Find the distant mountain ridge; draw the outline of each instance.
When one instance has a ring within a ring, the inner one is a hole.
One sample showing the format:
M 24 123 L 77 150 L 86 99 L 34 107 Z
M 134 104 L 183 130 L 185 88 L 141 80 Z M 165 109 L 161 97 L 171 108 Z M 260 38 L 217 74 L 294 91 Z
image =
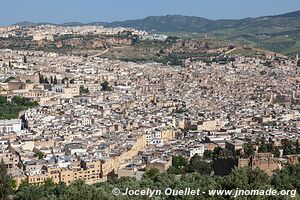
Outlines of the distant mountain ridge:
M 233 19 L 223 19 L 213 20 L 200 17 L 177 15 L 155 16 L 151 16 L 141 19 L 112 22 L 111 23 L 105 22 L 96 22 L 86 23 L 74 22 L 61 24 L 22 22 L 14 25 L 27 26 L 33 26 L 46 24 L 65 26 L 99 25 L 107 27 L 127 27 L 154 32 L 163 33 L 169 33 L 184 32 L 204 34 L 212 35 L 216 37 L 232 40 L 238 40 L 242 42 L 253 44 L 262 48 L 286 54 L 294 54 L 300 52 L 300 10 L 292 12 L 278 15 L 264 16 L 255 18 Z
M 216 31 L 222 29 L 234 28 L 238 28 L 242 26 L 264 26 L 268 24 L 275 25 L 279 27 L 286 27 L 292 22 L 287 20 L 291 20 L 296 24 L 293 24 L 295 28 L 300 28 L 300 10 L 292 12 L 278 15 L 258 17 L 256 18 L 232 19 L 225 19 L 213 20 L 200 17 L 179 15 L 154 16 L 150 16 L 142 19 L 129 20 L 112 22 L 94 22 L 88 23 L 74 22 L 70 22 L 59 24 L 44 22 L 35 23 L 29 21 L 19 22 L 12 25 L 27 26 L 49 25 L 66 26 L 75 26 L 94 25 L 98 25 L 110 27 L 129 27 L 143 30 L 159 32 L 178 32 L 182 31 L 187 32 L 192 32 L 203 33 L 212 31 Z M 289 23 L 285 23 L 279 24 L 280 20 Z M 273 24 L 276 22 L 278 24 Z

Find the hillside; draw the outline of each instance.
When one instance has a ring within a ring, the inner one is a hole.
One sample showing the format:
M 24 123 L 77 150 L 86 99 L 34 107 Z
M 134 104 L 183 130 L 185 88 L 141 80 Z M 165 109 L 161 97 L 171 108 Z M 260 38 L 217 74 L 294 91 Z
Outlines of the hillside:
M 217 32 L 234 29 L 240 31 L 238 32 L 253 33 L 260 34 L 264 33 L 268 34 L 281 32 L 285 31 L 300 30 L 300 10 L 295 12 L 288 13 L 280 15 L 268 16 L 254 18 L 249 18 L 233 20 L 212 20 L 199 17 L 177 15 L 157 16 L 153 16 L 147 17 L 143 19 L 133 20 L 129 20 L 121 22 L 115 22 L 106 24 L 109 26 L 117 27 L 115 26 L 129 27 L 151 31 L 162 32 L 178 32 L 182 31 L 189 32 L 205 33 L 212 32 Z
M 300 10 L 294 12 L 282 14 L 283 15 L 266 16 L 255 18 L 233 19 L 228 19 L 212 20 L 200 17 L 190 16 L 176 15 L 156 16 L 152 16 L 141 19 L 121 21 L 108 23 L 106 22 L 93 22 L 85 24 L 78 22 L 71 22 L 55 25 L 68 26 L 99 25 L 103 25 L 109 27 L 130 27 L 149 31 L 160 32 L 182 32 L 180 31 L 189 32 L 205 33 L 212 32 L 219 32 L 233 30 L 237 30 L 240 32 L 260 34 L 271 34 L 284 32 L 291 31 L 300 31 Z M 43 22 L 37 23 L 25 21 L 14 24 L 14 25 L 25 26 L 32 26 L 44 24 L 50 24 L 54 25 L 56 24 Z
M 155 32 L 172 34 L 185 33 L 195 33 L 208 35 L 220 38 L 252 45 L 261 48 L 289 55 L 293 55 L 300 52 L 300 11 L 296 11 L 279 15 L 267 16 L 255 18 L 248 18 L 233 20 L 228 19 L 212 20 L 200 17 L 176 15 L 156 16 L 152 16 L 141 19 L 108 23 L 102 22 L 95 22 L 84 24 L 77 22 L 59 24 L 63 26 L 84 25 L 103 25 L 109 27 L 128 27 Z M 28 25 L 32 26 L 41 24 L 42 23 L 35 24 L 31 22 L 23 22 L 16 25 Z

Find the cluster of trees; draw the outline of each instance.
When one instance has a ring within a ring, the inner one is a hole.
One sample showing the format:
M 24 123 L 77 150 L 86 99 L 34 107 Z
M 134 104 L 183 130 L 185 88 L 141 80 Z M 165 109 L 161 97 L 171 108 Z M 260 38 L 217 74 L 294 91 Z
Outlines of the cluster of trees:
M 178 175 L 183 174 L 196 172 L 202 174 L 207 175 L 211 174 L 212 170 L 212 164 L 209 162 L 203 161 L 201 157 L 197 154 L 195 154 L 189 161 L 185 158 L 181 156 L 173 156 L 172 159 L 172 165 L 167 171 L 167 173 L 172 174 Z
M 267 140 L 263 137 L 259 138 L 258 137 L 255 143 L 256 144 L 250 143 L 248 143 L 244 145 L 244 153 L 245 157 L 250 157 L 248 156 L 254 155 L 255 150 L 254 146 L 257 146 L 258 148 L 258 152 L 261 153 L 271 153 L 276 157 L 280 157 L 280 150 L 282 149 L 283 152 L 281 153 L 284 155 L 291 155 L 300 154 L 300 145 L 298 140 L 297 139 L 294 143 L 292 140 L 287 139 L 283 139 L 281 142 L 281 146 L 279 147 L 274 145 L 273 142 L 269 141 L 265 141 Z
M 112 87 L 109 85 L 108 81 L 105 81 L 99 85 L 101 85 L 101 91 L 112 91 Z M 80 94 L 89 93 L 89 92 L 88 88 L 85 88 L 85 87 L 81 85 L 80 88 Z
M 79 89 L 80 89 L 80 94 L 86 93 L 90 93 L 89 92 L 88 88 L 83 88 L 85 87 L 81 85 Z
M 206 159 L 212 159 L 216 158 L 223 157 L 233 156 L 233 152 L 230 151 L 226 149 L 224 149 L 220 147 L 215 147 L 213 151 L 209 150 L 205 150 L 203 156 Z
M 112 87 L 109 85 L 108 81 L 103 81 L 105 82 L 101 83 L 101 88 L 102 86 L 101 91 L 112 91 Z
M 184 108 L 178 108 L 180 109 L 176 109 L 174 112 L 174 113 L 178 113 L 179 114 L 188 112 L 188 109 Z
M 258 46 L 264 49 L 267 49 L 276 52 L 283 52 L 287 49 L 290 48 L 296 44 L 296 41 L 294 40 L 287 40 L 283 38 L 278 38 L 277 40 L 273 39 L 269 40 L 265 40 L 261 42 Z
M 298 140 L 295 142 L 292 141 L 287 139 L 283 139 L 281 142 L 283 151 L 283 155 L 289 155 L 300 154 L 300 147 L 299 140 Z
M 234 57 L 220 56 L 218 57 L 216 57 L 212 59 L 212 62 L 215 62 L 221 64 L 226 64 L 230 62 L 234 62 L 235 60 L 235 58 Z
M 32 108 L 38 106 L 38 103 L 36 102 L 30 101 L 29 99 L 22 97 L 18 96 L 14 96 L 9 103 L 9 101 L 7 101 L 6 97 L 0 96 L 0 119 L 9 119 L 18 118 L 19 116 L 19 112 L 20 112 L 29 108 Z
M 139 41 L 139 36 L 136 34 L 132 34 L 132 32 L 130 31 L 124 31 L 120 32 L 116 35 L 113 36 L 116 37 L 123 39 L 131 39 L 132 42 L 132 46 L 133 45 L 139 42 L 140 40 Z
M 121 195 L 115 196 L 112 193 L 112 189 L 117 188 L 124 192 L 127 188 L 135 190 L 138 189 L 157 189 L 164 190 L 165 188 L 182 189 L 188 188 L 197 189 L 207 193 L 202 193 L 198 196 L 158 196 L 153 198 L 158 199 L 185 199 L 190 200 L 197 199 L 218 200 L 233 199 L 233 197 L 227 196 L 209 196 L 208 190 L 222 189 L 223 190 L 233 190 L 237 188 L 242 189 L 257 189 L 266 190 L 271 188 L 279 190 L 300 190 L 300 165 L 293 166 L 289 166 L 280 171 L 276 171 L 273 176 L 269 176 L 264 172 L 258 169 L 251 170 L 247 167 L 234 169 L 232 173 L 226 176 L 213 176 L 199 173 L 194 169 L 188 173 L 184 173 L 179 176 L 173 173 L 159 173 L 158 169 L 153 169 L 146 171 L 141 181 L 131 177 L 114 178 L 110 179 L 106 182 L 89 185 L 85 184 L 83 180 L 78 180 L 72 183 L 68 186 L 63 183 L 55 184 L 49 179 L 42 185 L 31 185 L 25 182 L 21 183 L 20 187 L 16 189 L 12 181 L 7 174 L 4 164 L 0 163 L 0 199 L 5 200 L 11 197 L 16 200 L 83 200 L 94 200 L 103 199 L 107 200 L 114 199 L 120 200 L 127 199 L 140 200 L 141 197 L 145 199 L 151 199 L 146 196 L 125 196 Z M 241 196 L 234 199 L 250 199 L 273 200 L 289 199 L 289 197 L 277 196 Z M 179 157 L 175 162 L 181 167 L 187 163 Z M 295 199 L 299 199 L 299 194 L 296 195 Z M 196 162 L 193 166 L 197 167 Z
M 9 195 L 13 193 L 13 191 L 16 187 L 15 181 L 11 179 L 7 173 L 7 169 L 5 164 L 4 163 L 3 158 L 0 163 L 0 199 L 3 200 L 7 200 L 9 196 Z
M 55 85 L 58 84 L 57 78 L 55 75 L 54 77 L 50 76 L 50 82 L 47 77 L 44 77 L 44 76 L 40 74 L 39 77 L 39 83 L 41 84 L 45 83 L 43 84 L 51 84 Z
M 38 159 L 42 159 L 46 156 L 45 155 L 44 153 L 40 151 L 36 151 L 35 154 L 35 155 Z
M 160 51 L 160 53 L 155 54 L 159 56 L 159 58 L 153 60 L 156 62 L 161 63 L 172 66 L 181 66 L 183 65 L 183 61 L 182 60 L 184 59 L 183 56 L 178 53 L 174 53 L 166 54 L 162 51 Z
M 220 157 L 237 156 L 244 158 L 248 158 L 253 155 L 254 155 L 256 151 L 259 153 L 272 153 L 276 158 L 280 157 L 281 153 L 280 151 L 282 150 L 282 155 L 293 155 L 300 154 L 300 144 L 298 140 L 294 142 L 292 140 L 284 139 L 281 142 L 281 146 L 275 146 L 273 142 L 271 141 L 267 141 L 264 137 L 260 137 L 254 142 L 249 142 L 244 144 L 243 146 L 243 150 L 237 150 L 236 152 L 232 152 L 226 149 L 224 149 L 220 147 L 216 147 L 213 151 L 207 150 L 205 150 L 203 157 L 206 159 L 211 159 Z

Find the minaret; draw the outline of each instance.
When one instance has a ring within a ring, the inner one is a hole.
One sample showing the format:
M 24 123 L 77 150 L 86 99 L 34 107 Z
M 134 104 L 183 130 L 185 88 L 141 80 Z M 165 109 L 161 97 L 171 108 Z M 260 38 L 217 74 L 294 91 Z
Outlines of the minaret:
M 299 59 L 299 54 L 296 54 L 296 63 Z

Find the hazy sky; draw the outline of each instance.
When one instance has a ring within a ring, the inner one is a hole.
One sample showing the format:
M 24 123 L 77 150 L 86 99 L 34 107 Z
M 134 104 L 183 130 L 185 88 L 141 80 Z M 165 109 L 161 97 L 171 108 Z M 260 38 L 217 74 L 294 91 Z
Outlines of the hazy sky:
M 155 15 L 178 14 L 183 15 L 198 16 L 213 19 L 228 18 L 240 18 L 279 14 L 293 11 L 300 10 L 300 0 L 0 0 L 0 25 L 6 25 L 21 21 L 48 22 L 59 23 L 77 21 L 81 22 L 110 21 L 133 19 L 142 18 L 148 16 Z

